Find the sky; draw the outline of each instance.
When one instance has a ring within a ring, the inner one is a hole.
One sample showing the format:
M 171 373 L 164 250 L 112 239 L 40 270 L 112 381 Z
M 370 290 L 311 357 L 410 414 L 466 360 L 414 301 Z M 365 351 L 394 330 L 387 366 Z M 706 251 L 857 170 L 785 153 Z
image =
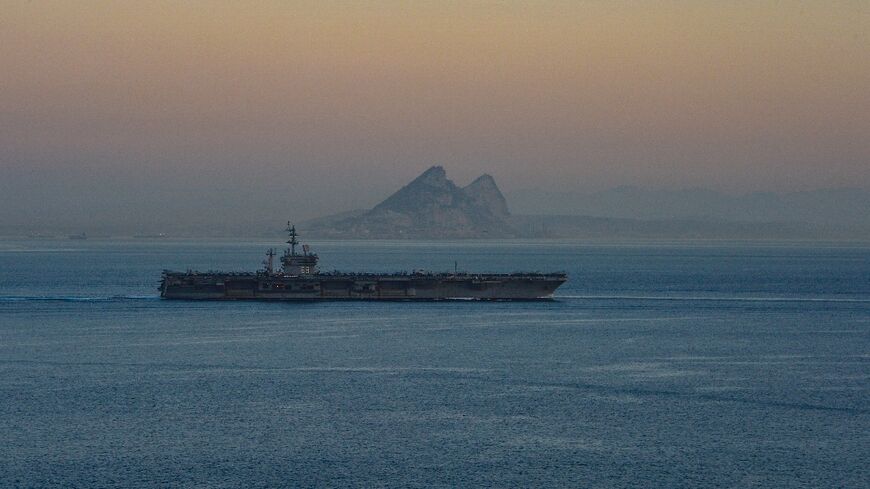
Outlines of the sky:
M 851 187 L 870 189 L 870 2 L 862 1 L 418 1 L 344 2 L 106 1 L 6 1 L 0 10 L 0 219 L 7 224 L 25 222 L 51 226 L 97 218 L 155 226 L 163 219 L 210 221 L 291 214 L 302 219 L 373 204 L 432 165 L 443 165 L 459 185 L 490 172 L 504 190 L 591 191 L 627 184 L 659 189 L 701 187 L 733 193 Z

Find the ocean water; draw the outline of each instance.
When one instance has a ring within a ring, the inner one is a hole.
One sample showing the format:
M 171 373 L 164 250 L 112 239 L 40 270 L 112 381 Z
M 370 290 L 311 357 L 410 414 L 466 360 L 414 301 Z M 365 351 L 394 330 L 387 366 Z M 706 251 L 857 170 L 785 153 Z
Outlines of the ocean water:
M 567 271 L 571 277 L 554 302 L 324 303 L 169 302 L 156 298 L 161 269 L 254 269 L 270 243 L 263 241 L 119 241 L 0 241 L 0 487 L 711 487 L 869 487 L 870 476 L 870 246 L 675 244 L 592 245 L 574 242 L 518 243 L 313 243 L 325 269 L 390 271 L 417 268 L 501 271 Z

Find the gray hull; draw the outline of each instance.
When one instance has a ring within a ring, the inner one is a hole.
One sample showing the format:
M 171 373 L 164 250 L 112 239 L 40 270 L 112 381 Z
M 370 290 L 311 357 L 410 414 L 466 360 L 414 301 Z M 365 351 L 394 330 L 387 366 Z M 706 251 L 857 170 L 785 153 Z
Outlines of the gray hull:
M 554 291 L 566 281 L 566 276 L 560 273 L 550 274 L 315 274 L 304 276 L 293 276 L 260 273 L 242 274 L 164 272 L 160 289 L 162 298 L 189 300 L 451 300 L 552 300 Z

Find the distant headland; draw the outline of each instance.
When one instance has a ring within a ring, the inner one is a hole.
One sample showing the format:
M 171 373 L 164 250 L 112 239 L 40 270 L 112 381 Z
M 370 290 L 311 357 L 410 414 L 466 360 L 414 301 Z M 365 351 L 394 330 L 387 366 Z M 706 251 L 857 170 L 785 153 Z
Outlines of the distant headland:
M 372 207 L 294 222 L 302 234 L 309 239 L 414 240 L 505 239 L 562 239 L 636 241 L 700 240 L 870 242 L 870 191 L 859 189 L 829 189 L 784 193 L 761 192 L 734 196 L 707 189 L 655 190 L 625 186 L 588 192 L 559 192 L 552 189 L 517 189 L 504 194 L 493 176 L 484 173 L 462 187 L 453 182 L 442 166 L 432 166 L 391 194 L 384 192 L 385 199 Z M 37 219 L 0 220 L 0 236 L 45 239 L 63 237 L 97 239 L 115 238 L 142 239 L 201 237 L 272 238 L 281 235 L 273 223 L 311 215 L 311 209 L 299 206 L 291 191 L 269 193 L 275 201 L 241 203 L 219 192 L 185 207 L 155 198 L 136 207 L 117 205 L 122 212 L 112 214 L 114 207 L 107 202 L 91 208 L 87 218 L 74 214 L 46 213 Z
M 521 235 L 510 222 L 511 216 L 505 199 L 492 176 L 485 173 L 464 187 L 460 187 L 447 177 L 445 169 L 440 166 L 433 166 L 371 209 L 334 215 L 301 223 L 300 227 L 306 234 L 314 237 L 372 239 L 457 239 L 480 238 L 513 238 Z
M 308 237 L 334 239 L 507 239 L 514 238 L 593 239 L 809 240 L 866 239 L 870 234 L 868 229 L 785 220 L 747 220 L 706 217 L 677 216 L 666 218 L 603 217 L 579 213 L 562 215 L 544 214 L 511 214 L 508 203 L 492 175 L 483 174 L 464 187 L 456 185 L 441 166 L 433 166 L 371 209 L 356 210 L 301 222 L 299 227 Z M 537 195 L 539 201 L 547 196 Z

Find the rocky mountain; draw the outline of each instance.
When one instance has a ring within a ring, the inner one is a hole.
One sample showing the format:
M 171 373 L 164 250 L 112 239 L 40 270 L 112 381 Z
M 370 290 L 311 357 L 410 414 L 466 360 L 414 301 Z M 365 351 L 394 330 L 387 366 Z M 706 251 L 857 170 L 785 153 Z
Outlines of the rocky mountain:
M 518 234 L 508 222 L 510 215 L 506 201 L 491 175 L 482 175 L 464 188 L 459 187 L 448 178 L 443 167 L 433 166 L 370 210 L 353 212 L 314 220 L 299 225 L 306 234 L 314 237 L 341 238 L 417 239 L 502 238 L 514 237 Z
M 488 174 L 483 174 L 467 186 L 463 188 L 464 193 L 472 199 L 479 207 L 487 209 L 496 217 L 507 220 L 510 216 L 506 200 L 495 182 L 494 178 Z
M 559 207 L 540 209 L 528 205 L 557 206 L 564 195 L 543 192 L 517 198 L 519 208 L 524 206 L 529 214 L 511 215 L 504 197 L 491 175 L 483 175 L 461 188 L 448 178 L 443 167 L 434 166 L 371 209 L 346 212 L 301 223 L 299 227 L 306 237 L 349 239 L 430 239 L 503 238 L 601 239 L 802 240 L 865 240 L 870 238 L 870 227 L 853 224 L 866 222 L 868 200 L 859 192 L 837 191 L 782 195 L 753 195 L 743 199 L 729 198 L 713 191 L 691 190 L 676 192 L 660 192 L 624 187 L 598 193 L 584 200 L 572 194 L 564 203 L 568 212 L 558 213 Z M 857 213 L 846 213 L 850 205 Z

